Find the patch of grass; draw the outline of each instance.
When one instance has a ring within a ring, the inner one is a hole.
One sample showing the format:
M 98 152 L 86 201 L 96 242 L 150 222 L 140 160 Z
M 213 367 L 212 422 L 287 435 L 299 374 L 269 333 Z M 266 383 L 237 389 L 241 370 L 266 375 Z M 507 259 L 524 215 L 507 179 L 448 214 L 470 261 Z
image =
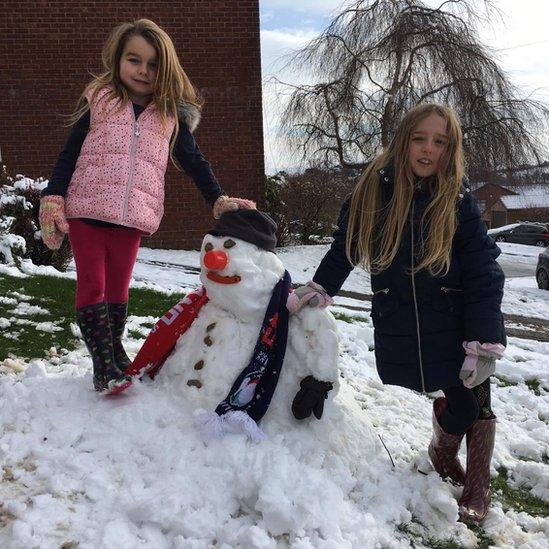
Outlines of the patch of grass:
M 533 379 L 529 380 L 526 380 L 525 383 L 532 392 L 538 396 L 541 396 L 543 388 L 541 386 L 541 382 L 537 379 Z
M 0 318 L 22 318 L 36 322 L 53 322 L 63 330 L 51 333 L 38 330 L 32 325 L 22 325 L 13 323 L 0 331 L 0 360 L 13 356 L 27 359 L 43 357 L 50 347 L 70 350 L 78 346 L 70 328 L 71 322 L 75 322 L 74 300 L 76 281 L 69 279 L 42 275 L 20 278 L 3 275 L 0 278 L 0 296 L 15 298 L 19 304 L 22 300 L 12 293 L 17 292 L 29 297 L 26 303 L 47 309 L 48 313 L 33 314 L 28 316 L 15 316 L 13 312 L 15 305 L 0 302 Z M 159 317 L 183 298 L 184 294 L 163 294 L 150 289 L 135 288 L 130 290 L 129 314 L 141 316 Z M 19 334 L 15 338 L 9 336 L 15 333 Z M 139 334 L 139 339 L 144 336 Z
M 146 333 L 136 329 L 129 329 L 127 333 L 127 334 L 130 338 L 139 340 L 144 338 L 146 337 Z
M 516 456 L 518 460 L 525 462 L 529 462 L 540 463 L 549 464 L 549 455 L 546 454 L 542 456 L 540 460 L 531 458 L 532 457 L 520 456 Z
M 14 324 L 13 320 L 11 325 L 0 332 L 0 360 L 12 355 L 23 358 L 43 357 L 46 350 L 53 346 L 60 348 L 71 349 L 75 347 L 75 341 L 69 326 L 74 317 L 74 300 L 75 282 L 71 280 L 45 276 L 36 276 L 25 278 L 18 278 L 2 275 L 0 279 L 0 295 L 10 298 L 16 299 L 19 304 L 24 301 L 12 293 L 17 292 L 30 298 L 23 302 L 49 310 L 47 314 L 34 314 L 27 316 L 16 316 L 12 313 L 16 306 L 0 302 L 0 317 L 9 319 L 14 318 L 22 318 L 39 322 L 53 321 L 63 330 L 50 333 L 36 330 L 34 326 Z M 17 338 L 12 340 L 9 336 L 15 332 L 19 333 Z
M 416 519 L 412 518 L 412 522 L 402 523 L 397 526 L 397 530 L 405 534 L 410 539 L 412 547 L 417 543 L 424 547 L 435 549 L 465 549 L 470 546 L 465 546 L 451 539 L 438 539 L 434 537 L 422 535 L 426 528 Z M 468 526 L 475 534 L 477 538 L 477 542 L 476 549 L 487 549 L 494 544 L 493 540 L 486 535 L 482 528 L 474 526 Z
M 544 517 L 549 516 L 548 507 L 547 503 L 543 500 L 532 495 L 527 489 L 511 487 L 508 482 L 508 470 L 504 467 L 498 468 L 498 476 L 491 481 L 491 487 L 494 498 L 500 501 L 505 511 L 512 509 L 518 512 L 525 512 L 530 515 Z
M 365 318 L 358 316 L 353 316 L 343 313 L 338 312 L 334 312 L 332 313 L 335 319 L 343 321 L 347 323 L 361 322 L 365 322 L 366 320 Z
M 519 383 L 509 381 L 496 375 L 494 376 L 493 376 L 496 380 L 498 386 L 501 387 L 506 387 L 517 386 L 518 384 Z
M 184 297 L 185 293 L 165 294 L 161 293 L 154 290 L 141 288 L 130 289 L 129 306 L 129 314 L 139 316 L 152 316 L 156 318 L 161 316 L 170 309 Z M 153 327 L 155 323 L 145 323 L 141 325 L 149 329 Z
M 488 549 L 495 545 L 495 541 L 487 535 L 485 531 L 483 530 L 481 526 L 475 525 L 471 525 L 467 525 L 468 529 L 472 531 L 476 536 L 478 541 L 475 549 Z
M 440 540 L 430 537 L 429 537 L 422 540 L 423 544 L 427 547 L 435 549 L 465 549 L 465 546 L 456 542 L 452 540 Z

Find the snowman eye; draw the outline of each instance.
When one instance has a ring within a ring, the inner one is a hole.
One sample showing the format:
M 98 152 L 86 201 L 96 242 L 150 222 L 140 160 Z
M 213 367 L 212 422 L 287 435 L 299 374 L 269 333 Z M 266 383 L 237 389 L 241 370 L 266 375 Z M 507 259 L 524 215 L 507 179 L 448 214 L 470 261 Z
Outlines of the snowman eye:
M 213 244 L 209 242 L 207 243 L 206 243 L 204 248 L 206 252 L 211 251 L 213 248 Z
M 231 239 L 229 239 L 225 241 L 223 245 L 225 249 L 226 248 L 231 248 L 235 246 L 236 244 L 236 242 Z

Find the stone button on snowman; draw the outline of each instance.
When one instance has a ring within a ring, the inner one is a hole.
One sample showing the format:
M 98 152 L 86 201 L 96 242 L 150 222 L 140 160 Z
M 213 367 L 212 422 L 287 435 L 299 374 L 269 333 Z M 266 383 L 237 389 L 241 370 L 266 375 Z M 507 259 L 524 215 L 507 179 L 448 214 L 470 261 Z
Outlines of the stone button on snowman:
M 276 223 L 266 214 L 253 208 L 223 214 L 214 228 L 204 237 L 201 248 L 201 281 L 204 287 L 187 299 L 187 303 L 200 303 L 192 322 L 179 337 L 174 350 L 159 375 L 178 385 L 185 399 L 195 410 L 195 423 L 205 438 L 220 436 L 229 433 L 246 433 L 252 440 L 289 429 L 297 423 L 320 420 L 330 414 L 333 398 L 338 389 L 338 340 L 334 318 L 327 310 L 305 307 L 296 314 L 289 315 L 286 304 L 291 287 L 290 276 L 275 253 L 276 237 Z

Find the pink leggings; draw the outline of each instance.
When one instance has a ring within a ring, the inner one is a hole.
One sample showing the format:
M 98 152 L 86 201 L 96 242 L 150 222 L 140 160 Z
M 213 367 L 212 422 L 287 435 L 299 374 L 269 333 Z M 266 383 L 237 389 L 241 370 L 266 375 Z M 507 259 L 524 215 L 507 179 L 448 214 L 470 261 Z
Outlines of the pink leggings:
M 76 265 L 77 277 L 76 308 L 103 302 L 124 303 L 128 301 L 128 290 L 141 239 L 141 231 L 131 228 L 114 228 L 91 225 L 79 219 L 69 219 L 69 236 Z

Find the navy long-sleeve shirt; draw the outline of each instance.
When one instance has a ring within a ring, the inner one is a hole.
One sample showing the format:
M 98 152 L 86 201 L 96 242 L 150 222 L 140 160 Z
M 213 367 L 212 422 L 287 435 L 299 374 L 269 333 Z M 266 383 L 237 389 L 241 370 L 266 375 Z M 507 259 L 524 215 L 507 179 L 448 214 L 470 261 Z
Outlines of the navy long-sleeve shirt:
M 185 121 L 179 119 L 179 131 L 174 144 L 174 156 L 186 174 L 190 176 L 207 203 L 212 206 L 218 197 L 224 194 L 213 172 L 209 163 L 203 155 L 198 146 Z M 47 187 L 43 192 L 43 196 L 52 195 L 58 195 L 65 196 L 77 162 L 81 149 L 90 127 L 90 114 L 88 110 L 73 126 L 66 142 L 58 157 Z M 136 120 L 145 109 L 144 106 L 133 103 Z M 109 226 L 114 225 L 104 222 L 96 221 L 97 224 Z

